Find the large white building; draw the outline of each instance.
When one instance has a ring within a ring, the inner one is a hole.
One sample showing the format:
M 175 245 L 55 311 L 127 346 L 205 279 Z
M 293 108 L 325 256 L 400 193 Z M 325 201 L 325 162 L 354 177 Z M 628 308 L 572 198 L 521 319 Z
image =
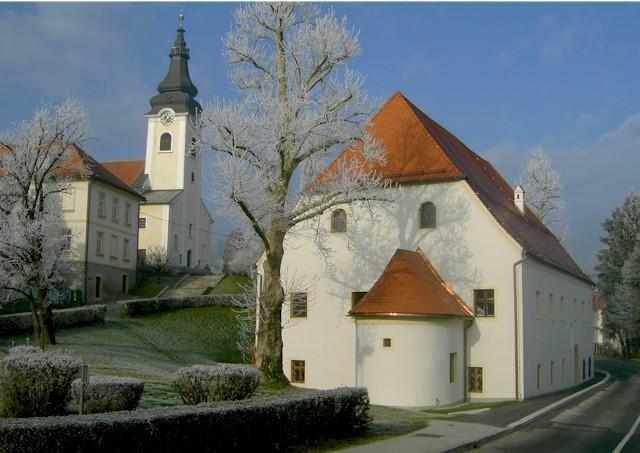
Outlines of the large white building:
M 211 249 L 210 244 L 210 231 L 213 221 L 201 198 L 201 157 L 195 148 L 191 124 L 194 117 L 202 108 L 195 98 L 198 92 L 190 78 L 188 68 L 189 50 L 184 39 L 184 30 L 181 17 L 176 39 L 170 51 L 170 64 L 167 75 L 158 86 L 158 94 L 150 99 L 151 109 L 147 114 L 147 136 L 145 160 L 103 162 L 105 167 L 136 190 L 143 194 L 146 200 L 140 205 L 139 230 L 139 254 L 142 260 L 148 249 L 157 245 L 164 247 L 171 262 L 175 266 L 190 268 L 204 268 L 210 264 Z
M 316 250 L 314 229 L 302 224 L 286 238 L 282 275 L 294 277 L 282 284 L 293 291 L 283 308 L 283 369 L 293 384 L 306 387 L 366 386 L 373 404 L 409 406 L 430 406 L 452 404 L 465 399 L 523 399 L 573 386 L 593 376 L 593 317 L 591 307 L 592 283 L 558 241 L 527 206 L 521 188 L 512 189 L 491 164 L 467 148 L 461 141 L 418 109 L 399 92 L 390 98 L 375 116 L 369 129 L 374 137 L 383 141 L 388 162 L 378 171 L 394 184 L 387 192 L 392 202 L 376 204 L 373 216 L 360 205 L 338 206 L 320 219 L 331 255 L 327 261 Z M 336 161 L 350 157 L 343 152 Z

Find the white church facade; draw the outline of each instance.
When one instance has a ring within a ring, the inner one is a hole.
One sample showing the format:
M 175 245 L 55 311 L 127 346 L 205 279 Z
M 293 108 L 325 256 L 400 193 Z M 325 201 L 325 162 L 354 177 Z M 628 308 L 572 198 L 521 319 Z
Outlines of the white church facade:
M 204 268 L 210 265 L 211 250 L 210 231 L 213 220 L 201 197 L 201 180 L 202 176 L 201 157 L 196 149 L 191 123 L 202 107 L 195 99 L 198 91 L 190 79 L 188 67 L 189 53 L 184 37 L 183 19 L 181 15 L 176 39 L 170 51 L 170 64 L 167 75 L 158 86 L 158 94 L 150 99 L 151 109 L 146 115 L 147 121 L 147 134 L 145 159 L 102 163 L 106 168 L 144 196 L 146 200 L 140 204 L 138 252 L 139 261 L 144 261 L 147 251 L 154 246 L 163 247 L 172 266 L 183 268 Z
M 490 163 L 469 150 L 463 143 L 398 93 L 387 101 L 370 124 L 371 135 L 383 142 L 388 161 L 379 171 L 394 184 L 387 191 L 391 202 L 376 204 L 373 213 L 359 205 L 339 206 L 320 218 L 330 255 L 327 260 L 318 253 L 313 229 L 301 224 L 286 238 L 283 265 L 284 287 L 291 291 L 283 308 L 283 369 L 293 385 L 312 388 L 331 388 L 339 386 L 367 386 L 372 403 L 399 406 L 433 406 L 453 404 L 465 400 L 524 399 L 577 385 L 593 376 L 593 326 L 591 306 L 592 283 L 558 241 L 526 205 L 526 194 L 511 188 Z M 349 157 L 343 152 L 336 161 Z

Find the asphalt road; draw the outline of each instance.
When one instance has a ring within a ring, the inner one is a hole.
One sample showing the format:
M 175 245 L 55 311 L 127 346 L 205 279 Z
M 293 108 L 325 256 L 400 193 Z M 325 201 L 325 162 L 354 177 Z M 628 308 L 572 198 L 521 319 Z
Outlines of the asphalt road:
M 627 361 L 612 359 L 604 359 L 596 362 L 596 367 L 608 371 L 614 379 L 611 383 L 587 398 L 546 416 L 516 432 L 479 447 L 480 452 L 502 452 L 506 451 L 523 452 L 613 452 L 620 442 L 625 437 L 640 415 L 640 362 Z M 623 452 L 640 452 L 640 426 L 624 447 Z

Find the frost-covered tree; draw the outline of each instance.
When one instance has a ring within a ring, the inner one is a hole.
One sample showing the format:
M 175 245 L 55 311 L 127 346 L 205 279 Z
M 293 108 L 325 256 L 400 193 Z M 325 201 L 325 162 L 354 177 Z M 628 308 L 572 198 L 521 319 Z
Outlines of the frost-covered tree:
M 35 333 L 40 347 L 55 343 L 51 309 L 47 302 L 51 290 L 62 281 L 62 273 L 66 268 L 62 225 L 60 221 L 61 209 L 61 196 L 68 188 L 68 178 L 81 176 L 84 171 L 74 151 L 74 145 L 86 139 L 86 125 L 84 111 L 77 101 L 69 99 L 58 106 L 52 107 L 45 106 L 36 111 L 32 119 L 24 122 L 0 136 L 0 286 L 9 297 L 26 299 L 30 306 Z
M 268 381 L 283 381 L 281 308 L 284 301 L 281 273 L 285 235 L 294 227 L 321 214 L 335 205 L 379 198 L 383 182 L 372 170 L 384 161 L 382 147 L 362 131 L 375 109 L 363 90 L 364 77 L 347 67 L 347 63 L 360 52 L 357 34 L 348 28 L 345 19 L 338 20 L 332 11 L 322 15 L 317 6 L 310 4 L 280 3 L 251 3 L 235 11 L 232 28 L 224 40 L 224 52 L 229 61 L 231 78 L 242 95 L 237 102 L 216 102 L 204 109 L 201 119 L 200 144 L 216 153 L 214 190 L 217 198 L 222 199 L 221 214 L 231 217 L 240 228 L 249 227 L 261 242 L 265 253 L 263 290 L 260 294 L 257 340 L 257 364 Z M 354 158 L 346 160 L 333 171 L 318 178 L 337 146 L 351 147 Z
M 160 283 L 160 277 L 162 272 L 169 266 L 170 262 L 169 255 L 165 246 L 156 244 L 151 246 L 146 252 L 145 257 L 145 263 L 148 267 L 152 269 L 156 277 L 157 282 Z
M 526 195 L 527 205 L 534 210 L 541 221 L 562 241 L 568 237 L 568 230 L 565 215 L 566 204 L 563 200 L 563 187 L 560 180 L 560 173 L 552 167 L 551 160 L 547 157 L 542 148 L 533 149 L 529 160 L 523 169 L 517 182 L 524 188 Z
M 606 246 L 598 252 L 598 262 L 596 266 L 598 273 L 598 285 L 603 298 L 608 302 L 604 310 L 604 327 L 609 336 L 618 338 L 623 348 L 623 352 L 626 356 L 631 352 L 629 345 L 632 338 L 639 335 L 637 320 L 637 293 L 634 288 L 638 281 L 635 273 L 640 271 L 638 263 L 638 249 L 640 249 L 640 194 L 632 190 L 621 205 L 615 208 L 610 217 L 602 224 L 606 234 L 599 240 Z
M 256 264 L 263 250 L 260 242 L 255 240 L 255 236 L 246 234 L 241 230 L 236 228 L 232 230 L 228 237 L 223 256 L 223 272 L 226 274 L 239 274 L 250 275 L 252 267 Z

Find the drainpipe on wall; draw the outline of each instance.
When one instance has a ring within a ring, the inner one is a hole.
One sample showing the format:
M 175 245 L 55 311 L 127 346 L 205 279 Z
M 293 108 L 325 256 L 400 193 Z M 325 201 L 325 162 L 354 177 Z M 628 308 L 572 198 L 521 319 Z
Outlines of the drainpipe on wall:
M 520 400 L 519 371 L 519 346 L 518 323 L 518 297 L 517 274 L 516 268 L 526 260 L 527 256 L 526 250 L 523 250 L 522 255 L 522 259 L 513 264 L 513 275 L 514 297 L 514 323 L 515 349 L 514 353 L 515 357 L 515 388 L 516 400 Z
M 84 292 L 83 296 L 84 300 L 84 305 L 87 305 L 88 301 L 88 270 L 89 248 L 89 240 L 90 236 L 89 232 L 91 225 L 91 212 L 90 208 L 91 204 L 91 194 L 92 182 L 88 179 L 87 194 L 86 224 L 85 233 L 85 249 L 84 272 Z

